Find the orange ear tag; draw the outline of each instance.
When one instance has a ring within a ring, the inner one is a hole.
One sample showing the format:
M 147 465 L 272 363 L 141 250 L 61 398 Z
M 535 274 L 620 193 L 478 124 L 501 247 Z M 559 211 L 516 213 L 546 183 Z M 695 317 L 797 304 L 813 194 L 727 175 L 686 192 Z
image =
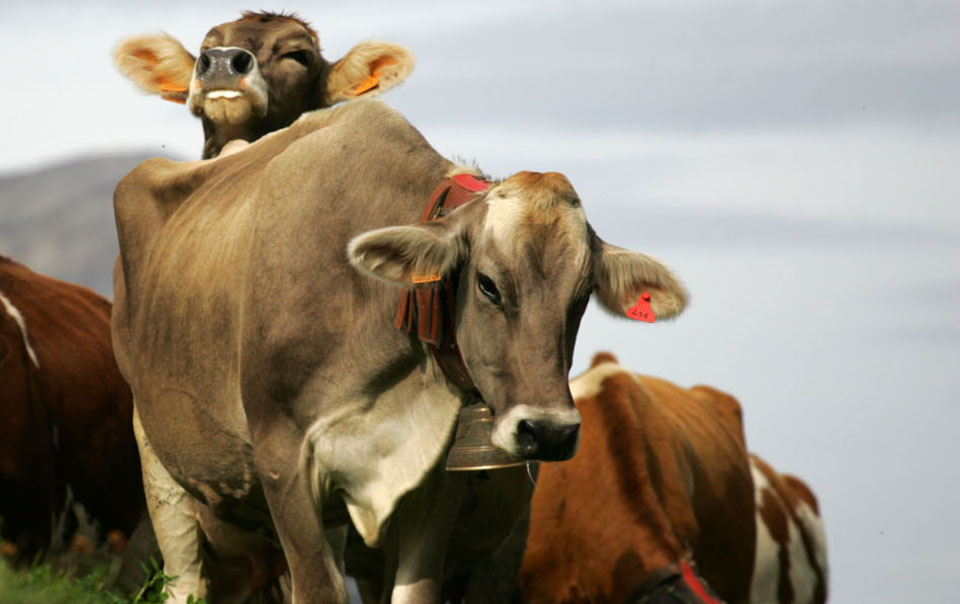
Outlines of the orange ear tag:
M 430 275 L 412 275 L 411 280 L 414 284 L 420 284 L 427 283 L 436 282 L 441 280 L 441 276 L 438 274 L 434 274 Z
M 182 104 L 186 103 L 187 94 L 188 89 L 182 86 L 164 82 L 160 84 L 161 94 L 161 99 Z
M 167 82 L 163 82 L 160 86 L 162 91 L 178 92 L 185 92 L 189 89 L 181 85 L 172 84 Z
M 353 89 L 354 96 L 358 96 L 373 89 L 379 85 L 379 74 L 375 73 L 366 78 Z
M 655 322 L 656 315 L 650 304 L 651 297 L 650 293 L 644 292 L 636 304 L 627 310 L 626 316 L 634 320 L 651 323 Z

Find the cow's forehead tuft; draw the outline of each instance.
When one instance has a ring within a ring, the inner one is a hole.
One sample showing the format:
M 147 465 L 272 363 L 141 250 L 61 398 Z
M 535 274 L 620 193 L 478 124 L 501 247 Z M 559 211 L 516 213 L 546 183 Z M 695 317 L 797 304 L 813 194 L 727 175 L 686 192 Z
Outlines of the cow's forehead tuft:
M 309 22 L 303 19 L 293 12 L 251 11 L 246 11 L 242 13 L 241 18 L 234 21 L 224 23 L 211 29 L 208 35 L 218 30 L 222 32 L 223 28 L 228 28 L 233 25 L 249 25 L 256 26 L 256 24 L 278 24 L 288 23 L 297 25 L 305 29 L 315 43 L 319 43 L 318 35 L 315 29 L 311 26 Z
M 544 173 L 523 171 L 510 176 L 497 187 L 505 195 L 515 196 L 533 203 L 537 208 L 546 210 L 558 205 L 579 206 L 580 202 L 575 190 L 567 178 L 562 174 L 555 172 Z
M 577 265 L 584 265 L 589 254 L 587 243 L 588 228 L 585 214 L 575 191 L 565 176 L 558 173 L 519 172 L 499 183 L 487 195 L 488 208 L 485 231 L 497 241 L 499 247 L 511 253 L 516 244 L 537 239 L 573 243 L 576 249 Z

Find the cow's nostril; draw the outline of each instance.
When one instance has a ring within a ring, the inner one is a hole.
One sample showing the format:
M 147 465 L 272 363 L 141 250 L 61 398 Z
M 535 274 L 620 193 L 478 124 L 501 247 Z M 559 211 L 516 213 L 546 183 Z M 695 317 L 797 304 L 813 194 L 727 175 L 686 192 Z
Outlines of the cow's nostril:
M 239 52 L 232 60 L 232 65 L 235 71 L 241 74 L 246 74 L 251 70 L 253 63 L 252 56 L 246 52 Z
M 209 56 L 205 50 L 200 56 L 197 65 L 197 74 L 203 74 L 209 69 L 211 64 L 211 60 Z
M 521 420 L 517 426 L 517 434 L 516 439 L 520 454 L 526 457 L 530 457 L 536 453 L 537 447 L 537 442 L 536 429 L 533 423 L 527 420 Z

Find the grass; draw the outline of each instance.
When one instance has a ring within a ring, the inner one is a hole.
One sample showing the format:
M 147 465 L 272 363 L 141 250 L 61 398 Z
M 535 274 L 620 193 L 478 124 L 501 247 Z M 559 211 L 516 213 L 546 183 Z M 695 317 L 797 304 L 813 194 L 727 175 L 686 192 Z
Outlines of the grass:
M 76 577 L 57 571 L 46 565 L 37 565 L 23 571 L 12 569 L 5 562 L 0 562 L 0 601 L 4 604 L 163 604 L 168 598 L 164 588 L 174 578 L 164 574 L 155 561 L 151 560 L 151 565 L 143 569 L 148 577 L 138 591 L 131 595 L 124 595 L 105 586 L 104 582 L 109 572 L 109 565 L 97 566 L 84 576 Z M 202 599 L 195 600 L 191 597 L 193 604 L 206 604 Z

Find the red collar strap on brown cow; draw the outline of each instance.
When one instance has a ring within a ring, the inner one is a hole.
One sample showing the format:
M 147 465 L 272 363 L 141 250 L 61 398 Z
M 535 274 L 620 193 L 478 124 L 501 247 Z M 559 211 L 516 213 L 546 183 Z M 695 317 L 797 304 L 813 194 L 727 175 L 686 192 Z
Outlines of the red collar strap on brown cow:
M 691 564 L 684 560 L 680 560 L 677 564 L 670 564 L 655 571 L 627 601 L 628 604 L 724 604 L 713 593 L 699 577 Z
M 684 560 L 680 560 L 680 566 L 684 583 L 688 586 L 691 591 L 705 604 L 721 604 L 720 600 L 716 598 L 713 594 L 697 574 L 691 565 Z
M 415 333 L 420 341 L 428 345 L 445 376 L 458 387 L 466 392 L 479 393 L 466 367 L 456 341 L 455 323 L 456 309 L 456 291 L 458 275 L 454 273 L 438 278 L 424 279 L 413 289 L 401 295 L 395 319 L 395 326 L 410 333 Z M 444 180 L 434 189 L 425 208 L 421 221 L 425 222 L 441 219 L 455 209 L 474 199 L 482 192 L 489 188 L 489 182 L 469 174 L 458 174 Z

